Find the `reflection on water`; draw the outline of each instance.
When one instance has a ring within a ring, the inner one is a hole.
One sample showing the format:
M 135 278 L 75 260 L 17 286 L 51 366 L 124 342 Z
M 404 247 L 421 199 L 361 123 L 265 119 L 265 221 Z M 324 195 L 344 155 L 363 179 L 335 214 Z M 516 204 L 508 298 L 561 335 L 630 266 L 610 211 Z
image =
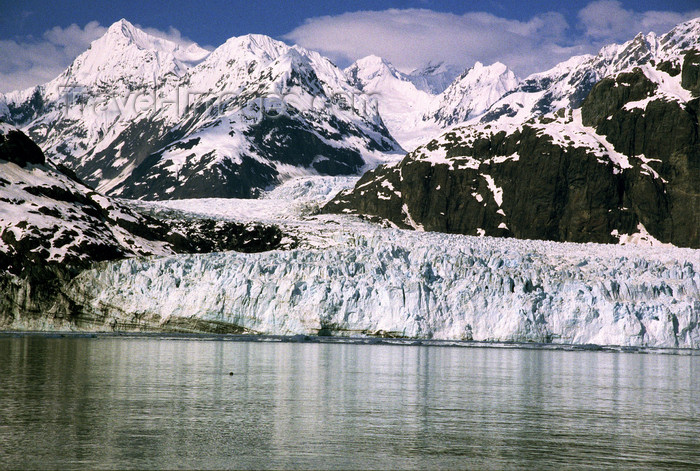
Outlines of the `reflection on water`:
M 0 468 L 529 468 L 631 468 L 700 467 L 700 357 L 506 349 L 335 344 L 261 343 L 143 338 L 19 338 L 0 338 Z

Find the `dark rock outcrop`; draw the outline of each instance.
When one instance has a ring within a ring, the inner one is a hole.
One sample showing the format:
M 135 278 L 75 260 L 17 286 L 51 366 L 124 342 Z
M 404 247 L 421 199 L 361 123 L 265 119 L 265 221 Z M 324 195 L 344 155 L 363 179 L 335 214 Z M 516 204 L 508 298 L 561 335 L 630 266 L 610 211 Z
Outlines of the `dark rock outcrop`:
M 45 157 L 38 145 L 37 145 L 23 133 L 17 130 L 10 130 L 5 134 L 0 134 L 0 160 L 12 162 L 24 168 L 29 164 L 45 164 Z
M 681 75 L 681 86 L 691 92 L 695 97 L 700 96 L 700 51 L 694 50 L 690 50 L 684 56 L 683 65 Z

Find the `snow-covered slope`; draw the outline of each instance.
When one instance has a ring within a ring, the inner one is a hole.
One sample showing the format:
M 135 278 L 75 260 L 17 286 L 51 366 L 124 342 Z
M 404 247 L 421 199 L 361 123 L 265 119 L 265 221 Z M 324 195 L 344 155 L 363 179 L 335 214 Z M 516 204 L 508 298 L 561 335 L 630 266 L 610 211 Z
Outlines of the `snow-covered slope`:
M 431 103 L 424 115 L 424 120 L 433 121 L 444 127 L 465 122 L 486 112 L 493 104 L 507 93 L 516 88 L 519 82 L 515 74 L 503 64 L 496 63 L 486 67 L 478 61 L 473 67 L 467 70 L 461 75 L 443 92 Z
M 403 74 L 382 58 L 375 56 L 368 56 L 353 63 L 345 72 L 352 84 L 377 101 L 380 114 L 392 134 L 405 150 L 411 151 L 435 136 L 448 127 L 465 122 L 481 115 L 495 102 L 517 85 L 518 81 L 512 71 L 502 64 L 497 63 L 487 67 L 478 62 L 471 68 L 465 71 L 447 86 L 438 88 L 439 81 L 451 75 L 451 69 L 441 65 L 429 67 L 412 75 Z M 429 91 L 445 88 L 434 94 Z
M 497 120 L 505 120 L 516 123 L 521 123 L 533 116 L 555 111 L 561 108 L 578 108 L 596 83 L 605 77 L 612 76 L 639 67 L 643 67 L 647 76 L 668 90 L 671 95 L 676 95 L 686 100 L 691 96 L 680 87 L 681 77 L 678 73 L 686 52 L 690 50 L 700 48 L 700 18 L 680 24 L 660 37 L 653 32 L 645 35 L 640 33 L 633 39 L 621 45 L 614 44 L 603 47 L 596 55 L 575 56 L 547 71 L 533 74 L 524 79 L 514 90 L 495 103 L 487 114 L 481 118 L 482 123 Z
M 63 169 L 45 161 L 40 149 L 19 131 L 6 124 L 0 124 L 0 277 L 6 272 L 19 273 L 36 265 L 36 270 L 45 264 L 87 265 L 91 261 L 107 260 L 139 255 L 163 255 L 175 253 L 172 245 L 165 241 L 165 231 L 158 232 L 155 222 L 108 198 L 103 197 L 74 179 Z
M 210 54 L 194 45 L 185 48 L 147 34 L 123 20 L 111 26 L 105 36 L 95 41 L 60 77 L 46 85 L 4 96 L 6 119 L 22 127 L 54 159 L 70 167 L 89 184 L 109 194 L 137 198 L 170 198 L 214 196 L 251 196 L 296 174 L 354 174 L 387 158 L 399 149 L 370 103 L 331 62 L 316 53 L 285 44 L 260 34 L 231 39 Z
M 72 270 L 84 268 L 95 262 L 132 257 L 225 250 L 257 251 L 276 248 L 285 243 L 283 235 L 275 226 L 259 224 L 255 221 L 247 221 L 241 224 L 214 220 L 200 214 L 187 217 L 174 217 L 170 215 L 159 215 L 155 218 L 135 210 L 124 202 L 101 195 L 77 180 L 71 171 L 46 159 L 39 147 L 17 129 L 0 122 L 0 285 L 15 276 L 35 282 L 48 282 L 47 278 L 34 279 L 36 274 L 49 267 L 68 273 Z M 0 313 L 3 305 L 9 298 L 1 298 Z M 22 300 L 9 300 L 20 305 Z
M 376 56 L 369 56 L 355 62 L 345 70 L 350 82 L 372 99 L 376 100 L 379 112 L 384 122 L 392 135 L 404 149 L 410 150 L 427 136 L 435 134 L 440 128 L 424 122 L 423 115 L 435 97 L 431 94 L 417 89 L 408 76 L 395 69 L 388 61 Z

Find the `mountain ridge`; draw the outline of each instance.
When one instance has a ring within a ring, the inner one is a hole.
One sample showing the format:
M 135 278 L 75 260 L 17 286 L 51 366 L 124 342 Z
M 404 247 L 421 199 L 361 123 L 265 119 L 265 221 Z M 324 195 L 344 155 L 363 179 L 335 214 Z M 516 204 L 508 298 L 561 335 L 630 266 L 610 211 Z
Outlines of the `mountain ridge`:
M 432 136 L 451 126 L 465 122 L 481 115 L 497 100 L 517 85 L 518 79 L 505 65 L 498 63 L 486 66 L 478 62 L 458 75 L 452 82 L 437 94 L 433 94 L 420 89 L 415 84 L 415 76 L 405 74 L 396 69 L 389 61 L 377 56 L 367 56 L 355 62 L 344 70 L 351 83 L 377 100 L 380 113 L 391 133 L 406 150 L 412 150 Z M 428 67 L 429 72 L 434 70 Z
M 527 77 L 480 118 L 451 129 L 407 155 L 400 163 L 380 167 L 364 175 L 354 189 L 342 192 L 326 206 L 325 211 L 358 214 L 385 220 L 400 227 L 454 233 L 562 241 L 615 243 L 636 240 L 699 248 L 700 244 L 700 127 L 698 120 L 700 93 L 700 18 L 681 24 L 659 38 L 656 34 L 639 35 L 624 44 L 604 46 L 597 55 L 575 57 L 545 72 Z
M 72 168 L 86 183 L 114 195 L 132 198 L 167 198 L 221 196 L 251 197 L 295 174 L 355 174 L 399 150 L 379 116 L 358 90 L 346 83 L 344 74 L 320 54 L 257 34 L 230 39 L 213 51 L 199 51 L 201 61 L 189 66 L 177 58 L 179 45 L 147 34 L 122 19 L 116 23 L 55 80 L 30 91 L 4 95 L 6 119 L 21 126 L 54 159 Z M 63 83 L 78 85 L 68 98 L 58 92 Z

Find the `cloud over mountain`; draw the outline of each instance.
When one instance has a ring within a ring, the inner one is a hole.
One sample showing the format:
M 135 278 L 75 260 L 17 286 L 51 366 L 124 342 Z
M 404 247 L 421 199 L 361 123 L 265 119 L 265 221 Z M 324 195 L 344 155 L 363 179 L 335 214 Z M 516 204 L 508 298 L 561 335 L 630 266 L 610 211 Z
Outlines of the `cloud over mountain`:
M 342 64 L 372 54 L 386 58 L 404 72 L 421 66 L 430 61 L 443 61 L 467 67 L 478 61 L 488 64 L 499 61 L 506 64 L 521 76 L 550 67 L 576 54 L 593 53 L 606 43 L 625 40 L 639 32 L 662 32 L 685 20 L 700 16 L 700 9 L 684 13 L 656 11 L 638 12 L 625 10 L 620 2 L 612 0 L 598 0 L 590 3 L 578 12 L 578 23 L 572 26 L 560 12 L 546 12 L 535 15 L 526 21 L 513 20 L 484 12 L 469 12 L 461 15 L 422 9 L 392 9 L 380 11 L 361 11 L 307 19 L 305 23 L 286 35 L 285 39 L 323 53 Z
M 57 26 L 44 32 L 40 38 L 30 37 L 0 40 L 0 93 L 27 88 L 50 81 L 60 74 L 75 58 L 89 47 L 91 42 L 105 34 L 107 27 L 101 25 L 96 21 L 92 21 L 81 27 L 75 23 L 64 28 Z M 182 36 L 177 29 L 171 27 L 166 31 L 162 31 L 152 28 L 142 28 L 146 33 L 188 46 L 193 42 Z

